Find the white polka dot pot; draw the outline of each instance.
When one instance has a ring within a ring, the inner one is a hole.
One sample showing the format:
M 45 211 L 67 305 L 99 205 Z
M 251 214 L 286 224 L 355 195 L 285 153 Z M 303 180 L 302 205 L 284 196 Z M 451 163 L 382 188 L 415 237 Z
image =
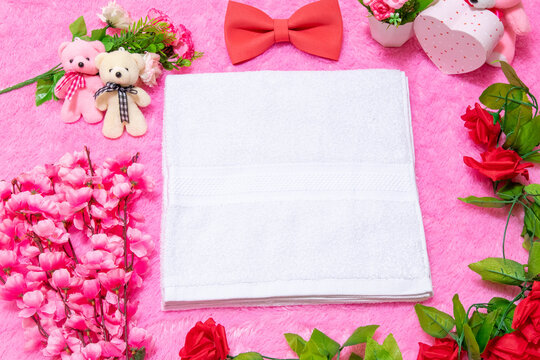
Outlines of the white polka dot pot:
M 413 23 L 412 22 L 398 26 L 398 27 L 390 24 L 378 21 L 375 17 L 371 16 L 369 18 L 369 24 L 372 37 L 375 40 L 380 44 L 386 47 L 399 47 L 406 43 L 409 39 L 413 37 L 414 33 Z
M 439 0 L 436 4 L 428 8 L 418 16 L 414 23 L 414 29 L 418 40 L 423 49 L 436 66 L 445 74 L 460 74 L 474 71 L 483 65 L 497 44 L 504 31 L 504 25 L 495 14 L 488 10 L 480 10 L 472 8 L 463 0 Z

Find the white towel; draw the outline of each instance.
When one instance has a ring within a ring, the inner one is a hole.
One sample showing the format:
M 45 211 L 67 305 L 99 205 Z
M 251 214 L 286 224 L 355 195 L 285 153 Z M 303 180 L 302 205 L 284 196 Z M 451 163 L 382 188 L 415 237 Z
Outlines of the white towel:
M 431 296 L 432 289 L 423 228 L 414 174 L 414 158 L 407 78 L 404 73 L 392 70 L 357 70 L 326 72 L 284 72 L 272 71 L 168 76 L 166 80 L 164 128 L 164 167 L 165 188 L 162 232 L 162 299 L 164 310 L 220 306 L 266 305 L 421 300 Z

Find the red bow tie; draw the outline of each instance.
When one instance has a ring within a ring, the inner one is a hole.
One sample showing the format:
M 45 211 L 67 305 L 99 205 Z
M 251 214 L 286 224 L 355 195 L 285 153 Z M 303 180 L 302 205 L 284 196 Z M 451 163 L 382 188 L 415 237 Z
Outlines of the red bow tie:
M 275 43 L 280 42 L 289 42 L 302 51 L 318 56 L 338 61 L 341 49 L 343 32 L 342 19 L 338 0 L 320 0 L 309 4 L 299 9 L 288 19 L 272 19 L 265 13 L 254 7 L 233 1 L 229 2 L 225 19 L 225 39 L 228 52 L 233 65 L 255 57 L 263 53 Z

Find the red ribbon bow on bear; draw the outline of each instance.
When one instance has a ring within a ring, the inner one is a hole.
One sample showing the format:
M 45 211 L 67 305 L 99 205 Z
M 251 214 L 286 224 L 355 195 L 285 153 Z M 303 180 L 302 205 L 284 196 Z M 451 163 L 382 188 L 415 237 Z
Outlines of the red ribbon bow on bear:
M 320 0 L 302 7 L 298 10 L 288 19 L 273 19 L 262 11 L 254 7 L 233 1 L 229 2 L 225 19 L 225 39 L 228 52 L 233 65 L 253 58 L 263 53 L 275 43 L 280 42 L 289 42 L 297 48 L 307 53 L 338 61 L 341 49 L 343 33 L 343 25 L 338 0 Z
M 74 71 L 66 73 L 64 79 L 59 83 L 57 85 L 55 90 L 59 90 L 70 83 L 66 95 L 66 100 L 71 100 L 75 93 L 78 89 L 86 87 L 86 83 L 84 77 L 81 73 L 75 72 Z

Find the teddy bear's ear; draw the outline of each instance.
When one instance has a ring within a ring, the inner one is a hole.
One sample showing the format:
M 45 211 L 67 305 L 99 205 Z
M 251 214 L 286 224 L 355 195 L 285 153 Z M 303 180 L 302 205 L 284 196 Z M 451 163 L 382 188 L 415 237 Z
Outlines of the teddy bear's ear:
M 141 71 L 145 68 L 145 65 L 143 57 L 141 54 L 131 54 L 136 62 L 140 72 Z
M 104 44 L 100 41 L 92 41 L 88 43 L 99 53 L 103 53 L 105 52 L 105 48 Z
M 107 53 L 103 52 L 101 53 L 100 53 L 95 57 L 94 62 L 97 68 L 100 68 L 102 62 Z
M 59 46 L 58 53 L 61 58 L 63 50 L 71 43 L 71 42 L 64 42 Z

